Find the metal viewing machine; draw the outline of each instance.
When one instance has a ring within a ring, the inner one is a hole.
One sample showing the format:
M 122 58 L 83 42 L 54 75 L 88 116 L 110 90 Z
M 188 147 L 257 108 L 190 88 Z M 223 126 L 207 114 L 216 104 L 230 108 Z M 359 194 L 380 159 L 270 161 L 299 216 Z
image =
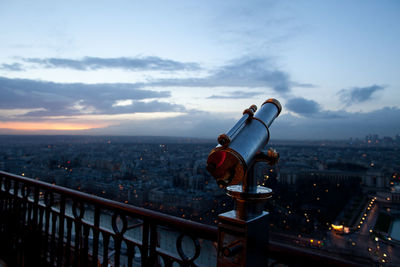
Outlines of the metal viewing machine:
M 216 180 L 218 185 L 222 188 L 226 188 L 227 194 L 235 200 L 235 209 L 219 215 L 218 239 L 218 266 L 268 266 L 268 212 L 263 210 L 264 204 L 272 196 L 272 190 L 262 186 L 258 186 L 254 170 L 254 164 L 261 161 L 273 165 L 279 160 L 279 154 L 273 149 L 265 150 L 270 138 L 269 126 L 280 113 L 282 108 L 278 100 L 274 99 L 269 99 L 264 102 L 259 110 L 254 104 L 243 112 L 243 117 L 225 134 L 221 134 L 218 138 L 218 145 L 210 152 L 207 162 L 207 169 Z

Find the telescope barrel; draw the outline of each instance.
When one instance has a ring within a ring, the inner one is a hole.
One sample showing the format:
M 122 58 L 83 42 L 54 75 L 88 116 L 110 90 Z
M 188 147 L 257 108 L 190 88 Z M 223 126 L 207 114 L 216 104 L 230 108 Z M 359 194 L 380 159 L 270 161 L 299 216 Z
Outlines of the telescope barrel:
M 282 108 L 278 100 L 274 99 L 268 99 L 254 115 L 243 116 L 227 134 L 233 134 L 233 139 L 228 135 L 229 141 L 224 144 L 219 145 L 210 152 L 207 162 L 207 169 L 216 180 L 220 187 L 225 187 L 231 184 L 238 184 L 245 176 L 249 165 L 257 152 L 265 147 L 269 140 L 269 128 L 273 121 L 280 114 Z M 222 134 L 218 139 L 220 140 Z

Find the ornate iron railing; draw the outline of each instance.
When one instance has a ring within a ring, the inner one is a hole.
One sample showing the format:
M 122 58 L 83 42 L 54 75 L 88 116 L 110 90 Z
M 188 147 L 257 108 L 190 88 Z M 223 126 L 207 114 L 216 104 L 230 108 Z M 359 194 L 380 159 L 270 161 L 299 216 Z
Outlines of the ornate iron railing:
M 77 191 L 28 178 L 0 171 L 0 258 L 10 266 L 167 266 L 217 266 L 217 248 L 218 228 L 194 222 L 153 211 L 109 200 Z M 272 266 L 282 263 L 295 266 L 315 264 L 326 266 L 339 265 L 358 265 L 354 262 L 286 245 L 271 239 L 269 249 L 270 257 L 276 260 L 270 262 Z
M 216 250 L 214 244 L 217 240 L 217 228 L 102 198 L 66 188 L 27 178 L 6 173 L 0 171 L 0 257 L 11 266 L 110 266 L 153 266 L 157 265 L 170 266 L 203 266 L 209 266 L 210 254 L 214 254 L 214 261 L 216 261 Z M 172 239 L 176 245 L 168 244 Z M 202 244 L 203 251 L 199 250 Z

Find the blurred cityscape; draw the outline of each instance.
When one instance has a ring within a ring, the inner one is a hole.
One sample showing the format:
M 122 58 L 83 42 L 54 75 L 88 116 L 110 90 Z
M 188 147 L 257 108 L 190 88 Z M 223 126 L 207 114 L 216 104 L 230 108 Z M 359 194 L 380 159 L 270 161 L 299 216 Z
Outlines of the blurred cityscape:
M 272 188 L 275 195 L 264 207 L 270 212 L 270 224 L 271 238 L 289 245 L 363 258 L 367 258 L 384 265 L 400 265 L 400 255 L 395 253 L 400 247 L 400 136 L 380 138 L 376 135 L 369 135 L 362 139 L 353 139 L 338 141 L 272 141 L 269 145 L 280 153 L 280 163 L 273 167 L 260 163 L 255 170 L 260 184 Z M 207 224 L 218 224 L 218 214 L 233 209 L 233 202 L 216 184 L 205 168 L 207 156 L 217 143 L 212 140 L 181 138 L 147 137 L 54 136 L 4 136 L 0 137 L 0 170 L 78 190 L 91 194 L 174 215 L 183 218 Z

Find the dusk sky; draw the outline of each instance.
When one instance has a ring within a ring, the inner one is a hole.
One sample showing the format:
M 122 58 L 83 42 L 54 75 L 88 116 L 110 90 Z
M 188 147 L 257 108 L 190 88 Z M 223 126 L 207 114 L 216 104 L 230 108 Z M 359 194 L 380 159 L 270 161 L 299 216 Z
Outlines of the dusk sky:
M 73 134 L 181 136 L 214 138 L 228 130 L 241 117 L 242 111 L 252 104 L 259 106 L 268 98 L 277 98 L 283 106 L 282 113 L 271 127 L 271 139 L 344 139 L 374 134 L 393 136 L 400 133 L 400 1 L 212 1 L 26 1 L 6 0 L 0 2 L 0 134 Z

